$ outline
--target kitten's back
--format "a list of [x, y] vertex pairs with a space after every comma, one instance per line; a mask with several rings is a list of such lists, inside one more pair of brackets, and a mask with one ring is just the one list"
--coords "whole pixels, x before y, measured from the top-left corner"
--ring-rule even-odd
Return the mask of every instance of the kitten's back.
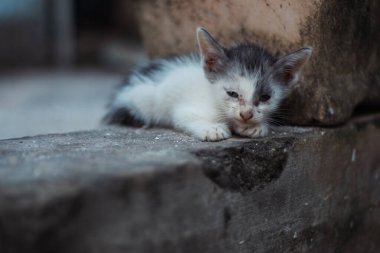
[[144, 121], [133, 113], [126, 107], [115, 105], [115, 102], [120, 94], [132, 86], [137, 85], [159, 85], [166, 77], [172, 73], [171, 71], [177, 71], [180, 67], [189, 66], [200, 65], [200, 58], [198, 54], [188, 54], [186, 55], [152, 60], [133, 69], [126, 80], [118, 87], [116, 92], [112, 97], [107, 109], [108, 113], [103, 117], [102, 122], [103, 124], [112, 125], [117, 125], [137, 127], [141, 127], [145, 125]]

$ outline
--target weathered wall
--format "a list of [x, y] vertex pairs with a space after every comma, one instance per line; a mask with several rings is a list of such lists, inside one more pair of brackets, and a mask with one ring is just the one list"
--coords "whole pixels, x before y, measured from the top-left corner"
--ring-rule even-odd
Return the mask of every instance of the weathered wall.
[[196, 50], [195, 30], [196, 26], [204, 26], [227, 47], [237, 41], [247, 40], [257, 43], [279, 55], [306, 45], [314, 47], [314, 53], [309, 64], [305, 67], [303, 77], [297, 89], [286, 104], [291, 122], [297, 124], [314, 124], [331, 125], [341, 123], [348, 120], [355, 106], [361, 102], [380, 105], [380, 28], [380, 4], [375, 0], [315, 0], [311, 1], [297, 0], [265, 0], [228, 0], [224, 1], [202, 0], [189, 1], [179, 0], [168, 1], [164, 0], [141, 0], [140, 5], [140, 26], [147, 52], [154, 57], [171, 55]]
[[17, 66], [39, 65], [39, 67], [48, 61], [49, 46], [48, 40], [46, 4], [44, 0], [25, 1], [21, 0], [2, 0], [0, 4], [0, 68], [4, 68], [6, 69]]
[[311, 252], [374, 253], [380, 251], [378, 236], [380, 232], [380, 115], [356, 119], [345, 126], [334, 129], [302, 128], [279, 128], [273, 136], [253, 140], [236, 138], [216, 143], [199, 142], [190, 137], [166, 130], [119, 129], [113, 128], [94, 131], [32, 137], [0, 141], [0, 253], [87, 252], [107, 252], [111, 253], [142, 252], [190, 252], [226, 253], [237, 252]]

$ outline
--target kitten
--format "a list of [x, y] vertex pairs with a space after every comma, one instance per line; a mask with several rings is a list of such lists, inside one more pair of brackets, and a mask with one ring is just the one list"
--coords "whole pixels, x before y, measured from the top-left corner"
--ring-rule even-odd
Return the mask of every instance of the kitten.
[[281, 101], [287, 96], [297, 80], [300, 70], [309, 58], [312, 52], [312, 48], [303, 48], [279, 59], [275, 58], [262, 48], [248, 43], [239, 45], [229, 48], [224, 48], [203, 28], [197, 28], [197, 37], [200, 53], [169, 59], [153, 60], [146, 65], [136, 70], [130, 77], [126, 85], [120, 89], [112, 101], [109, 112], [104, 119], [105, 123], [138, 126], [165, 126], [180, 130], [194, 136], [203, 141], [217, 141], [229, 138], [232, 132], [245, 137], [253, 137], [264, 136], [268, 134], [268, 121], [272, 113], [276, 111]]

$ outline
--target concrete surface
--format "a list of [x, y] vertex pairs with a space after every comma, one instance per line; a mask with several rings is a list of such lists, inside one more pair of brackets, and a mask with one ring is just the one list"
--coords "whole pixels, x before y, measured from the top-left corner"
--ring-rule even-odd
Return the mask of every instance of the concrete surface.
[[120, 74], [116, 74], [93, 70], [61, 71], [29, 71], [0, 74], [0, 139], [12, 138], [40, 134], [70, 132], [68, 131], [89, 130], [98, 127], [101, 119], [105, 113], [105, 108], [110, 96], [116, 86], [120, 84], [123, 78]]
[[0, 252], [34, 253], [55, 252], [106, 252], [110, 253], [141, 252], [190, 252], [218, 253], [229, 252], [341, 252], [345, 253], [380, 252], [380, 212], [380, 114], [358, 118], [339, 128], [278, 128], [271, 136], [253, 140], [237, 138], [215, 143], [199, 142], [190, 137], [169, 130], [153, 129], [107, 128], [98, 130], [20, 138], [0, 141]]
[[196, 26], [204, 26], [226, 47], [240, 41], [249, 41], [257, 43], [278, 56], [304, 46], [312, 46], [314, 50], [310, 62], [306, 65], [299, 85], [285, 105], [286, 115], [293, 124], [304, 125], [336, 125], [348, 120], [356, 106], [361, 103], [380, 106], [380, 28], [380, 3], [375, 0], [264, 0], [228, 0], [224, 1], [202, 0], [189, 1], [183, 0], [163, 1], [144, 0], [140, 2], [139, 21], [145, 47], [151, 57], [162, 57], [197, 50], [195, 32]]

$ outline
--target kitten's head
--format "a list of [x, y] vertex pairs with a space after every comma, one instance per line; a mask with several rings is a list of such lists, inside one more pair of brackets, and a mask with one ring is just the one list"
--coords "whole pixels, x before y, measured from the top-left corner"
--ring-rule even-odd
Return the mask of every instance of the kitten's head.
[[204, 28], [197, 28], [197, 37], [200, 50], [202, 65], [206, 76], [209, 81], [214, 84], [215, 92], [219, 96], [224, 112], [226, 118], [235, 124], [252, 125], [267, 121], [271, 114], [276, 111], [281, 101], [289, 92], [297, 81], [300, 71], [309, 58], [312, 52], [312, 48], [302, 48], [279, 59], [273, 57], [263, 49], [251, 44], [242, 44], [229, 48], [223, 48]]

